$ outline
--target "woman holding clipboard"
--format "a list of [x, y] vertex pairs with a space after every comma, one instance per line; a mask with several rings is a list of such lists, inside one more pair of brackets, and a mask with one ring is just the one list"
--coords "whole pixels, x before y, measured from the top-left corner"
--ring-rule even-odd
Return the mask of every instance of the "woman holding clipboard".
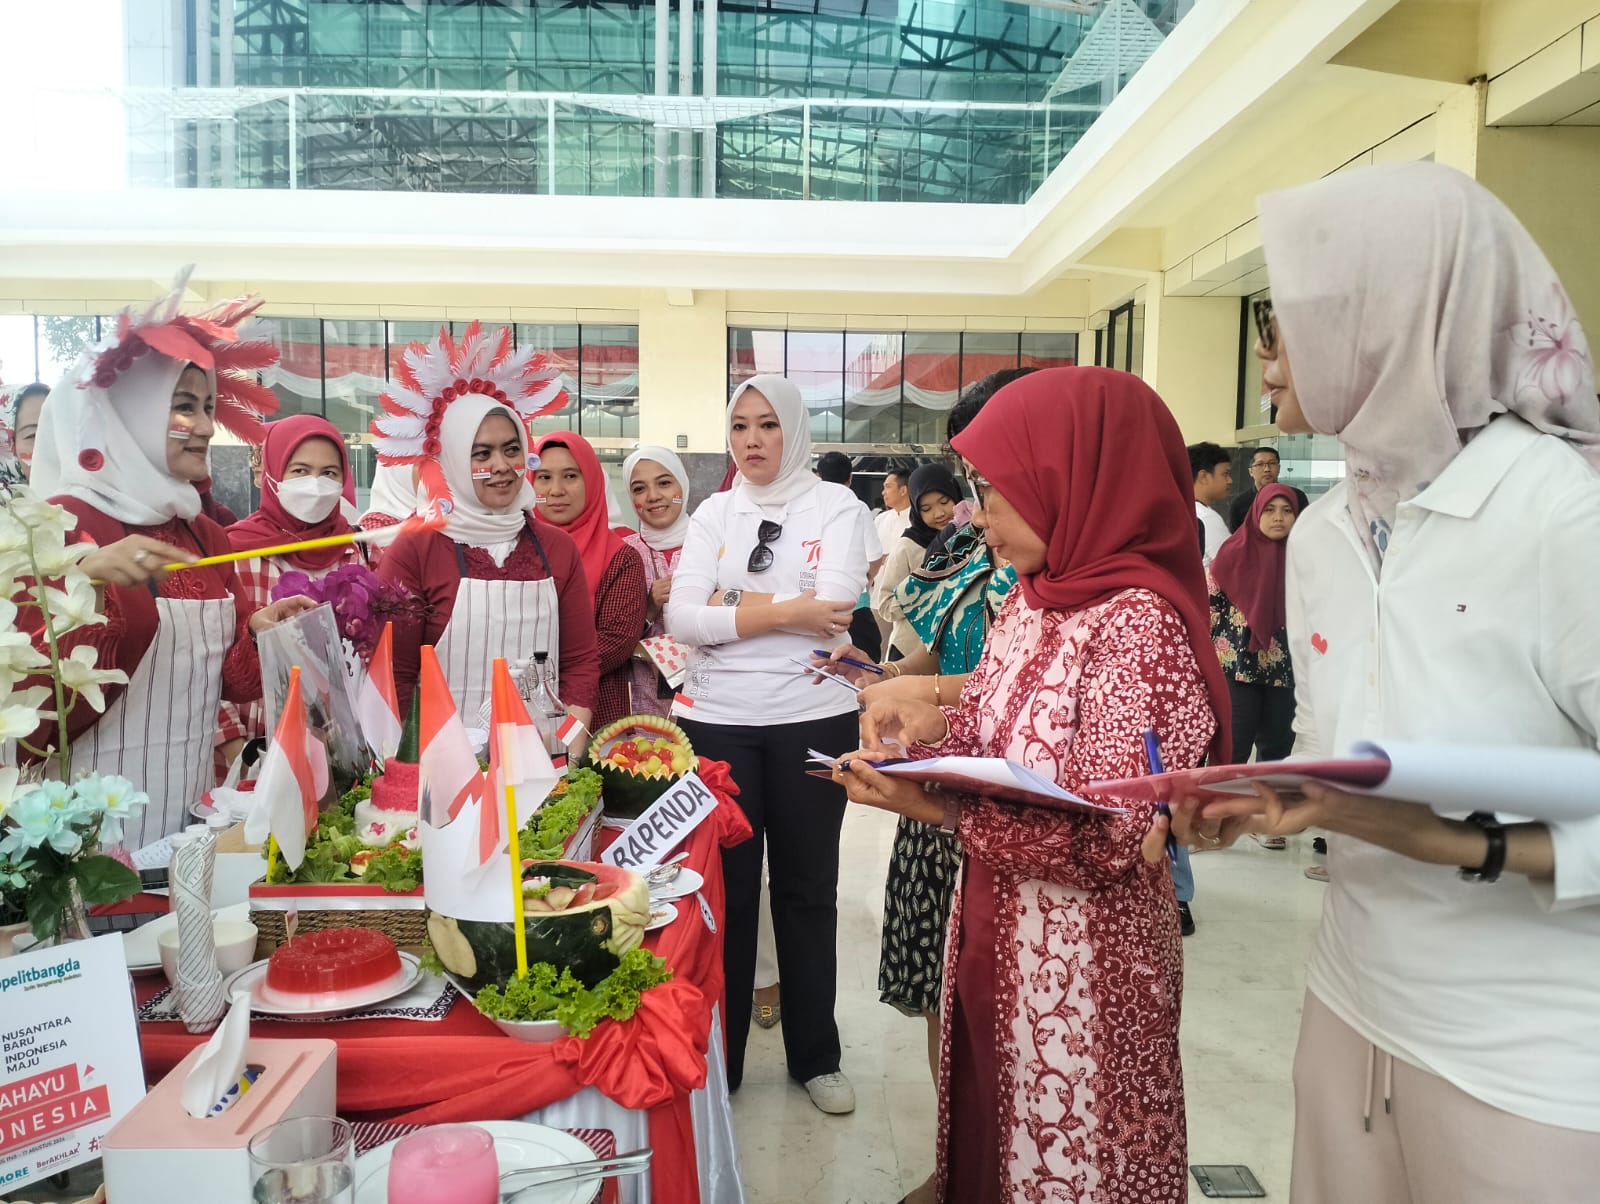
[[[1169, 768], [1190, 767], [1227, 748], [1227, 690], [1212, 647], [1200, 555], [1193, 535], [1192, 479], [1179, 427], [1158, 396], [1133, 375], [1096, 368], [1042, 370], [1002, 388], [951, 446], [970, 464], [979, 504], [973, 516], [995, 554], [1012, 562], [1020, 583], [1001, 608], [981, 660], [960, 693], [938, 705], [890, 697], [870, 704], [862, 722], [865, 750], [840, 761], [834, 774], [852, 799], [957, 832], [964, 851], [947, 952], [941, 1067], [941, 1141], [936, 1179], [911, 1199], [1018, 1201], [1047, 1181], [1060, 1199], [1182, 1201], [1187, 1173], [1178, 1020], [1182, 989], [1181, 940], [1170, 871], [1139, 856], [1155, 806], [1134, 804], [1116, 815], [1057, 811], [929, 792], [913, 781], [873, 771], [891, 737], [918, 756], [1008, 756], [1075, 793], [1110, 769], [1145, 770], [1144, 732], [1154, 729]], [[1081, 1084], [1062, 1114], [1066, 1083]]]
[[[1261, 199], [1261, 222], [1275, 296], [1257, 311], [1258, 351], [1283, 431], [1338, 435], [1350, 474], [1297, 522], [1288, 547], [1287, 624], [1296, 685], [1296, 757], [1338, 756], [1363, 740], [1588, 749], [1600, 741], [1600, 645], [1591, 614], [1600, 579], [1600, 412], [1587, 342], [1555, 273], [1528, 233], [1498, 200], [1463, 174], [1421, 162], [1355, 171]], [[1177, 832], [1205, 847], [1230, 843], [1245, 832], [1281, 835], [1326, 828], [1330, 883], [1310, 964], [1295, 1068], [1296, 1122], [1291, 1199], [1297, 1204], [1351, 1201], [1554, 1204], [1593, 1198], [1600, 1153], [1600, 853], [1600, 817], [1553, 824], [1516, 822], [1517, 798], [1506, 798], [1503, 814], [1444, 819], [1426, 807], [1310, 786], [1293, 802], [1262, 786], [1256, 798], [1174, 806]], [[1145, 852], [1158, 857], [1159, 824]]]

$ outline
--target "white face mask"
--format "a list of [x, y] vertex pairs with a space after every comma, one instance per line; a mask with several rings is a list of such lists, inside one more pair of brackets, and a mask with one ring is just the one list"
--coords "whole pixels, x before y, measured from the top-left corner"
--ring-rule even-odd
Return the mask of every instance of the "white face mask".
[[280, 503], [289, 514], [308, 524], [320, 523], [332, 512], [342, 496], [342, 483], [325, 477], [299, 477], [278, 483], [276, 490]]

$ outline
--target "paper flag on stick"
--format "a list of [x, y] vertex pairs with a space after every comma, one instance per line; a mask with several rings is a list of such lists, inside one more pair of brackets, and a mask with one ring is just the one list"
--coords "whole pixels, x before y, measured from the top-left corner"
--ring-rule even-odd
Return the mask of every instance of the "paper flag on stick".
[[470, 799], [482, 801], [485, 796], [485, 782], [435, 652], [431, 645], [421, 648], [420, 697], [421, 740], [420, 769], [420, 818], [436, 828], [450, 823]]
[[370, 749], [381, 760], [393, 757], [398, 749], [403, 728], [392, 664], [393, 623], [385, 623], [384, 630], [367, 668], [359, 693], [357, 711], [363, 734]]
[[560, 777], [544, 748], [538, 731], [513, 681], [504, 657], [494, 661], [491, 698], [492, 706], [490, 734], [490, 777], [495, 805], [480, 807], [479, 861], [481, 865], [506, 844], [508, 833], [515, 830], [540, 807]]
[[290, 670], [289, 685], [278, 726], [263, 761], [246, 826], [246, 838], [252, 843], [264, 843], [270, 834], [275, 840], [289, 870], [296, 870], [304, 858], [307, 836], [317, 826], [319, 803], [330, 782], [326, 747], [308, 729], [298, 666]]
[[584, 726], [574, 715], [568, 714], [556, 730], [556, 737], [564, 745], [570, 745], [579, 733], [587, 730]]

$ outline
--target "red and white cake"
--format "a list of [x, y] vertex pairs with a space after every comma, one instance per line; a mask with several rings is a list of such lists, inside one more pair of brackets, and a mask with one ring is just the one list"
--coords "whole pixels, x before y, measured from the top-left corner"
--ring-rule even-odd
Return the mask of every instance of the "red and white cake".
[[382, 933], [366, 928], [335, 928], [308, 933], [292, 938], [272, 952], [259, 994], [262, 1001], [277, 1006], [310, 1009], [341, 1006], [354, 994], [364, 995], [387, 985], [400, 986], [406, 972], [393, 941]]
[[384, 848], [398, 841], [411, 849], [418, 848], [419, 765], [388, 758], [385, 762], [383, 774], [373, 780], [370, 798], [357, 803], [354, 809], [355, 831], [363, 844], [370, 848]]

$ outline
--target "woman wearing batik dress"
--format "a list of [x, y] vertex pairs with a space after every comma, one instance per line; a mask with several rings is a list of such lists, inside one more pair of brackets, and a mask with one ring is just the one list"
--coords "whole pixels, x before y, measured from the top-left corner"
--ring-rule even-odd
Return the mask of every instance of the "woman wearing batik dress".
[[1181, 942], [1170, 870], [1140, 855], [1154, 806], [1131, 803], [1119, 812], [1058, 811], [929, 791], [912, 781], [878, 774], [870, 762], [885, 755], [880, 739], [899, 739], [916, 755], [1006, 756], [1081, 794], [1091, 781], [1145, 772], [1144, 731], [1155, 732], [1169, 768], [1191, 767], [1226, 747], [1227, 692], [1210, 640], [1204, 580], [1192, 528], [1192, 479], [1178, 426], [1158, 397], [1134, 376], [1105, 369], [1079, 368], [1040, 371], [1001, 390], [953, 445], [972, 468], [980, 505], [974, 516], [994, 554], [1013, 562], [1019, 579], [960, 698], [942, 706], [890, 699], [873, 703], [863, 720], [864, 751], [841, 761], [835, 775], [855, 800], [957, 831], [964, 850], [945, 973], [938, 1165], [933, 1193], [941, 1201], [1051, 1201], [1075, 1204], [1176, 1204], [1186, 1198], [1186, 1147], [1179, 1037]]

